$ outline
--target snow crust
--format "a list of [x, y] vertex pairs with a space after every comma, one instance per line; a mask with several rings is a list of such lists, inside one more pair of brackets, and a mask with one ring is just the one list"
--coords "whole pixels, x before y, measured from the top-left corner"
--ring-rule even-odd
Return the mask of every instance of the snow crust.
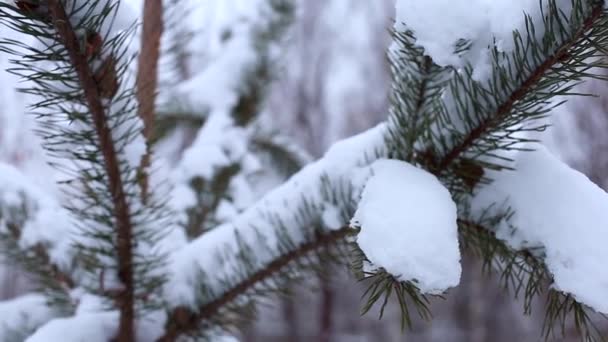
[[422, 293], [439, 294], [459, 283], [461, 273], [460, 256], [457, 233], [457, 208], [448, 191], [435, 176], [424, 170], [402, 161], [382, 159], [373, 163], [371, 167], [373, 175], [366, 184], [356, 212], [352, 220], [352, 225], [359, 226], [361, 230], [357, 237], [357, 243], [374, 266], [381, 267], [402, 281], [411, 281], [417, 285]]
[[514, 215], [508, 220], [504, 220], [497, 226], [496, 235], [515, 249], [527, 248], [533, 251], [539, 251], [554, 279], [553, 287], [558, 290], [572, 294], [576, 299], [603, 313], [608, 313], [608, 273], [603, 271], [608, 255], [608, 251], [605, 247], [608, 237], [608, 194], [592, 182], [584, 175], [568, 166], [549, 153], [544, 146], [534, 144], [535, 152], [521, 152], [515, 162], [516, 171], [491, 172], [488, 176], [495, 182], [480, 189], [472, 201], [472, 211], [480, 217], [487, 208], [494, 204], [490, 213], [500, 214], [510, 208]]

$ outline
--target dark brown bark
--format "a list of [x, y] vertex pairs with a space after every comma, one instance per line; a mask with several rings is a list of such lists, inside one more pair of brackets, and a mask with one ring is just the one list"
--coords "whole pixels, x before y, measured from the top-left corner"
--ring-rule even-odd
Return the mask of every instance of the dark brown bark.
[[128, 202], [125, 193], [115, 146], [112, 137], [99, 89], [85, 55], [81, 51], [79, 41], [71, 24], [61, 1], [57, 0], [48, 0], [50, 14], [55, 28], [67, 51], [70, 61], [73, 65], [83, 91], [86, 103], [93, 121], [108, 178], [109, 188], [114, 204], [114, 212], [116, 224], [117, 240], [117, 251], [119, 264], [118, 275], [124, 287], [117, 301], [120, 313], [120, 318], [117, 342], [130, 342], [135, 341], [134, 321], [135, 317], [134, 306], [134, 283], [132, 246], [133, 230]]
[[141, 39], [140, 53], [138, 59], [137, 87], [138, 113], [144, 124], [144, 135], [148, 143], [147, 151], [142, 160], [140, 170], [140, 184], [142, 191], [142, 198], [145, 202], [148, 196], [148, 181], [147, 170], [151, 162], [150, 147], [149, 145], [153, 135], [155, 116], [155, 106], [158, 84], [158, 67], [160, 56], [160, 46], [163, 29], [163, 11], [162, 0], [146, 0], [144, 3], [143, 16], [143, 23]]
[[137, 98], [139, 102], [138, 113], [144, 123], [144, 135], [149, 139], [152, 133], [155, 113], [155, 105], [158, 83], [158, 67], [160, 55], [160, 42], [163, 31], [163, 8], [161, 0], [145, 0], [143, 12], [143, 22], [141, 40], [140, 53], [138, 59], [137, 90]]

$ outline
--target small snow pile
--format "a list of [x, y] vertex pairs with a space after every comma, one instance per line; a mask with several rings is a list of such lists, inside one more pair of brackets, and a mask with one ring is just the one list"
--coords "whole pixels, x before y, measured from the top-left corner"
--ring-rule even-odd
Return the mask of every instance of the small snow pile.
[[224, 201], [222, 205], [223, 211], [218, 213], [221, 217], [229, 218], [252, 203], [256, 199], [252, 185], [246, 177], [256, 173], [262, 168], [260, 160], [248, 150], [248, 144], [251, 139], [251, 130], [236, 126], [228, 113], [224, 111], [218, 111], [211, 114], [206, 123], [199, 131], [195, 140], [185, 151], [182, 158], [172, 172], [172, 183], [174, 187], [171, 205], [176, 212], [180, 213], [179, 221], [185, 221], [185, 211], [197, 205], [196, 194], [191, 185], [192, 180], [199, 178], [211, 183], [221, 170], [239, 164], [239, 174], [233, 177], [230, 182], [228, 192], [233, 201]]
[[118, 314], [114, 312], [109, 312], [105, 313], [88, 313], [69, 318], [59, 318], [51, 321], [39, 329], [31, 336], [25, 342], [38, 342], [61, 341], [74, 342], [78, 341], [97, 342], [104, 342], [112, 340], [115, 336], [118, 326]]
[[70, 317], [53, 319], [35, 331], [25, 342], [33, 342], [61, 341], [72, 342], [83, 341], [92, 342], [101, 342], [110, 341], [114, 339], [118, 329], [119, 313], [116, 311], [102, 311], [105, 305], [102, 298], [82, 291], [80, 289], [72, 293], [79, 302], [74, 316]]
[[7, 224], [13, 221], [20, 223], [19, 245], [24, 251], [38, 244], [47, 246], [51, 260], [61, 266], [69, 265], [71, 258], [73, 238], [73, 223], [69, 214], [51, 195], [35, 185], [30, 179], [15, 168], [9, 165], [0, 163], [0, 235], [9, 232]]
[[496, 235], [515, 249], [540, 247], [544, 249], [545, 262], [555, 281], [553, 286], [558, 290], [572, 294], [576, 299], [603, 313], [608, 313], [608, 273], [603, 271], [608, 255], [606, 244], [608, 240], [608, 194], [590, 181], [586, 176], [570, 168], [548, 152], [545, 147], [538, 145], [536, 152], [521, 152], [515, 162], [516, 171], [495, 172], [488, 175], [494, 182], [480, 190], [471, 203], [474, 214], [481, 215], [490, 206], [499, 213], [511, 208], [514, 214], [508, 222], [504, 221], [496, 228]]
[[401, 280], [414, 282], [423, 293], [438, 294], [459, 283], [461, 270], [457, 231], [457, 208], [448, 190], [432, 174], [402, 161], [390, 160], [380, 160], [371, 165], [373, 175], [366, 184], [357, 210], [351, 224], [362, 227], [357, 239], [359, 246], [374, 266], [381, 267]]
[[[537, 34], [542, 34], [541, 15], [542, 17], [541, 4], [536, 0], [397, 0], [396, 31], [403, 31], [406, 26], [413, 31], [417, 39], [417, 44], [423, 47], [425, 51], [438, 65], [462, 67], [468, 63], [475, 69], [474, 77], [479, 80], [486, 79], [492, 69], [490, 51], [488, 47], [496, 46], [499, 52], [508, 52], [513, 50], [513, 29], [525, 32], [525, 14], [529, 15], [536, 24]], [[567, 15], [571, 10], [571, 0], [559, 0], [555, 2]], [[472, 45], [467, 53], [457, 53], [457, 44], [467, 41]], [[541, 0], [542, 5], [545, 10], [549, 1]]]
[[339, 229], [343, 227], [344, 223], [342, 219], [341, 213], [339, 208], [335, 205], [327, 204], [325, 208], [322, 213], [322, 221], [325, 226], [330, 229]]
[[[197, 113], [204, 111], [212, 112], [234, 107], [242, 90], [243, 81], [257, 60], [255, 43], [252, 39], [256, 28], [265, 24], [266, 20], [260, 11], [261, 1], [257, 0], [250, 0], [242, 3], [231, 1], [195, 1], [196, 5], [192, 7], [193, 12], [188, 15], [189, 26], [196, 34], [186, 47], [186, 51], [191, 51], [196, 55], [204, 55], [205, 59], [202, 71], [194, 75], [186, 81], [179, 84], [175, 87], [159, 94], [159, 102], [164, 106], [168, 106], [169, 112], [173, 105], [180, 109]], [[201, 69], [200, 61], [196, 68]], [[202, 46], [206, 47], [204, 51], [200, 51]]]
[[26, 333], [35, 329], [53, 318], [56, 314], [48, 305], [46, 299], [43, 295], [35, 294], [29, 294], [18, 298], [7, 301], [0, 302], [0, 341], [8, 341], [13, 340], [22, 333]]

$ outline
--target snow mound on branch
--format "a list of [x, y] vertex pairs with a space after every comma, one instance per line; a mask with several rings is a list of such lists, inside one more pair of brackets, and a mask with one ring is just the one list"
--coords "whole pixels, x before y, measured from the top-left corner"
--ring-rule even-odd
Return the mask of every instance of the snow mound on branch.
[[436, 177], [426, 171], [401, 161], [393, 160], [378, 160], [372, 166], [373, 175], [367, 182], [357, 210], [351, 223], [362, 228], [356, 240], [369, 260], [377, 267], [382, 267], [400, 280], [414, 282], [423, 293], [438, 294], [459, 283], [461, 270], [457, 231], [457, 208], [449, 192]]
[[24, 221], [20, 228], [19, 247], [26, 250], [40, 243], [47, 247], [51, 260], [59, 265], [69, 265], [72, 256], [73, 230], [73, 223], [67, 211], [63, 209], [53, 196], [37, 186], [27, 177], [14, 167], [0, 162], [0, 234], [8, 232], [7, 224], [13, 216], [18, 217], [23, 215]]
[[[406, 26], [413, 31], [417, 39], [417, 43], [424, 48], [426, 53], [439, 65], [461, 67], [469, 63], [474, 67], [475, 71], [474, 77], [479, 80], [485, 79], [492, 69], [490, 52], [488, 48], [495, 45], [501, 53], [513, 50], [513, 31], [516, 29], [525, 34], [525, 14], [529, 15], [536, 24], [537, 35], [542, 34], [542, 11], [538, 0], [397, 0], [396, 31], [403, 31]], [[470, 41], [471, 47], [468, 52], [460, 54], [456, 52], [456, 44], [459, 40]], [[556, 4], [567, 14], [571, 11], [571, 0], [557, 0]], [[543, 8], [547, 8], [548, 0], [541, 0]]]
[[497, 213], [504, 212], [509, 208], [514, 212], [513, 216], [496, 227], [496, 235], [515, 249], [530, 248], [544, 248], [545, 262], [555, 281], [553, 287], [558, 290], [572, 294], [576, 299], [603, 313], [608, 313], [608, 272], [603, 271], [608, 255], [606, 244], [608, 240], [608, 194], [593, 183], [584, 175], [568, 166], [549, 153], [544, 146], [537, 145], [535, 152], [521, 152], [515, 162], [516, 171], [494, 172], [488, 175], [494, 182], [480, 190], [472, 202], [472, 208], [475, 214], [482, 215], [486, 209], [494, 204], [492, 212]]
[[33, 330], [53, 318], [57, 314], [47, 304], [46, 298], [42, 295], [38, 294], [29, 294], [21, 297], [0, 303], [0, 340], [5, 341], [13, 339], [21, 333], [25, 333]]
[[[221, 294], [226, 288], [225, 280], [236, 278], [234, 265], [239, 265], [239, 252], [242, 246], [234, 234], [238, 234], [240, 241], [252, 247], [256, 255], [254, 268], [262, 269], [276, 257], [270, 251], [277, 251], [281, 245], [280, 236], [276, 228], [276, 220], [283, 222], [292, 242], [296, 244], [303, 242], [307, 238], [303, 232], [320, 218], [331, 229], [340, 228], [338, 208], [334, 208], [324, 197], [324, 180], [338, 181], [346, 178], [358, 188], [364, 184], [359, 184], [358, 171], [368, 166], [368, 159], [381, 152], [385, 142], [386, 124], [379, 124], [378, 126], [360, 134], [334, 144], [320, 160], [305, 167], [285, 183], [268, 193], [257, 203], [238, 215], [229, 223], [225, 223], [202, 235], [172, 255], [170, 270], [172, 275], [165, 287], [165, 297], [172, 306], [187, 305], [195, 305], [200, 275], [199, 270], [205, 274], [206, 285]], [[304, 220], [294, 220], [294, 215], [303, 207], [312, 203], [325, 210], [318, 215]], [[268, 213], [273, 213], [271, 222]]]
[[70, 318], [64, 318], [54, 319], [39, 329], [31, 336], [25, 342], [45, 342], [54, 341], [77, 342], [87, 341], [88, 342], [104, 342], [112, 340], [115, 336], [118, 326], [118, 315], [115, 311], [105, 313], [91, 313], [83, 314]]

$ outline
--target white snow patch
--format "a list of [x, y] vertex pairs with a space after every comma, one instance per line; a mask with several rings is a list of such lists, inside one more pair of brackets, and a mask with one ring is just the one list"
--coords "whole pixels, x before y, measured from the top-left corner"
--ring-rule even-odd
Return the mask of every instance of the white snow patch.
[[7, 301], [0, 302], [0, 341], [7, 341], [22, 333], [27, 333], [34, 330], [54, 317], [56, 313], [49, 307], [44, 296], [39, 294], [30, 294]]
[[27, 342], [45, 342], [54, 341], [77, 342], [106, 342], [112, 340], [117, 332], [119, 319], [117, 312], [108, 312], [104, 313], [88, 313], [69, 318], [63, 318], [55, 319], [43, 326], [25, 341]]
[[366, 184], [357, 210], [352, 220], [353, 225], [360, 226], [361, 230], [357, 237], [357, 243], [370, 261], [377, 267], [381, 267], [399, 279], [414, 282], [423, 293], [438, 294], [459, 283], [461, 270], [457, 230], [457, 208], [449, 192], [436, 177], [424, 170], [401, 161], [384, 159], [376, 161], [371, 167], [373, 174]]
[[[543, 34], [541, 4], [536, 0], [398, 0], [396, 4], [396, 29], [401, 32], [406, 27], [413, 31], [417, 39], [417, 43], [424, 48], [426, 53], [439, 65], [461, 67], [469, 63], [473, 66], [475, 71], [474, 78], [478, 80], [485, 80], [491, 71], [491, 60], [488, 48], [496, 46], [500, 52], [508, 52], [514, 49], [513, 33], [515, 29], [525, 33], [525, 14], [529, 14], [536, 25], [536, 35]], [[460, 55], [455, 52], [457, 42], [461, 39], [471, 41], [471, 49], [467, 52]], [[567, 14], [571, 11], [571, 0], [556, 0], [557, 5]], [[541, 0], [543, 8], [547, 8], [548, 0]]]
[[537, 145], [535, 152], [521, 152], [515, 162], [516, 171], [491, 172], [487, 175], [494, 180], [492, 184], [482, 188], [472, 201], [473, 214], [479, 215], [494, 203], [493, 212], [499, 213], [511, 208], [514, 214], [508, 222], [504, 221], [496, 227], [496, 235], [515, 249], [544, 247], [545, 261], [554, 278], [554, 288], [571, 294], [578, 300], [603, 313], [608, 313], [608, 273], [602, 271], [608, 258], [608, 250], [604, 247], [608, 241], [608, 195], [581, 173], [571, 168], [549, 153], [544, 146]]
[[[19, 246], [25, 250], [37, 244], [41, 244], [48, 247], [49, 255], [52, 261], [62, 266], [66, 266], [70, 264], [72, 256], [73, 223], [69, 214], [51, 195], [34, 185], [32, 181], [12, 166], [0, 163], [0, 232], [6, 230], [5, 224], [14, 215], [24, 215], [25, 220], [20, 232]], [[16, 214], [12, 211], [24, 209], [26, 212]]]
[[322, 214], [322, 219], [323, 223], [327, 228], [332, 229], [338, 229], [342, 228], [345, 224], [343, 221], [341, 213], [339, 208], [335, 205], [327, 204]]
[[[223, 224], [206, 233], [172, 255], [170, 269], [172, 274], [165, 288], [165, 296], [171, 305], [195, 305], [197, 284], [200, 278], [197, 269], [205, 272], [207, 285], [219, 292], [225, 290], [224, 279], [234, 278], [234, 264], [238, 262], [240, 245], [234, 234], [238, 233], [241, 241], [255, 247], [261, 245], [256, 250], [256, 267], [262, 267], [273, 259], [273, 255], [266, 249], [275, 250], [279, 243], [276, 230], [272, 220], [281, 219], [295, 244], [304, 239], [304, 229], [315, 223], [292, 219], [294, 214], [304, 205], [312, 203], [322, 208], [329, 205], [323, 198], [323, 180], [328, 179], [338, 180], [344, 177], [348, 179], [362, 167], [367, 166], [371, 157], [383, 147], [386, 127], [383, 123], [372, 129], [335, 144], [322, 159], [305, 167], [287, 182], [267, 194], [259, 201], [237, 216], [228, 224]], [[323, 214], [320, 210], [318, 219], [322, 219]]]

